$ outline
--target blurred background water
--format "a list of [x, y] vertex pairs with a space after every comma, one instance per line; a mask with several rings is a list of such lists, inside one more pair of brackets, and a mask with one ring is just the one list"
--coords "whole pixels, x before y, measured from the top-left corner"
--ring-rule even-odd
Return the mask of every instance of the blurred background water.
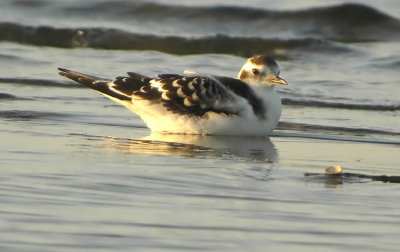
[[[311, 251], [398, 251], [400, 195], [399, 185], [359, 179], [328, 180], [304, 177], [304, 172], [322, 172], [328, 165], [341, 164], [348, 171], [366, 174], [399, 175], [400, 111], [400, 4], [396, 0], [374, 1], [244, 1], [229, 0], [222, 3], [215, 1], [118, 1], [4, 0], [0, 5], [0, 251], [157, 251], [161, 250], [180, 251], [200, 250], [223, 251]], [[164, 135], [151, 134], [139, 117], [96, 93], [58, 76], [56, 68], [60, 66], [110, 79], [131, 70], [152, 76], [158, 73], [180, 73], [186, 69], [234, 77], [248, 56], [262, 53], [276, 58], [289, 87], [279, 89], [284, 105], [280, 126], [270, 138]]]

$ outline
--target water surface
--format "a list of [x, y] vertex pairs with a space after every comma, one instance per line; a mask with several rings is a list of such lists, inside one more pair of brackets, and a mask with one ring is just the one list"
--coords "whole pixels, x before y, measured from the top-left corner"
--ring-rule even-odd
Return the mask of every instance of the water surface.
[[[400, 185], [357, 178], [334, 179], [304, 176], [306, 172], [321, 173], [328, 165], [339, 164], [348, 172], [372, 175], [400, 175], [398, 158], [400, 143], [399, 96], [398, 73], [400, 49], [399, 8], [395, 1], [363, 1], [364, 5], [332, 0], [323, 4], [310, 1], [294, 4], [290, 1], [252, 1], [249, 7], [232, 0], [221, 6], [210, 0], [201, 4], [193, 1], [171, 4], [166, 1], [84, 1], [41, 1], [2, 1], [0, 5], [0, 239], [1, 251], [257, 251], [311, 251], [398, 251]], [[281, 75], [290, 85], [279, 89], [284, 106], [281, 122], [274, 134], [267, 138], [211, 136], [161, 135], [152, 133], [138, 116], [98, 94], [58, 76], [56, 68], [60, 66], [107, 78], [134, 71], [153, 76], [158, 73], [180, 73], [186, 69], [235, 77], [246, 57], [258, 53], [266, 53], [276, 58], [281, 69]]]

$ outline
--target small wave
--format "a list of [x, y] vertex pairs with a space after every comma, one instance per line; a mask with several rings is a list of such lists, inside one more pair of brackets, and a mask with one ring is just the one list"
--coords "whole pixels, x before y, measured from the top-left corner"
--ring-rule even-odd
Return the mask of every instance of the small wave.
[[385, 139], [363, 138], [355, 136], [351, 136], [345, 137], [337, 135], [332, 135], [309, 133], [297, 133], [275, 132], [270, 136], [277, 137], [285, 137], [294, 138], [311, 139], [320, 140], [341, 141], [345, 142], [366, 143], [376, 144], [393, 145], [400, 146], [400, 141]]
[[0, 111], [0, 118], [3, 118], [7, 120], [16, 121], [27, 121], [39, 119], [50, 118], [59, 117], [63, 117], [67, 116], [65, 114], [49, 112], [30, 111], [22, 110], [7, 110], [3, 111]]
[[296, 100], [289, 98], [282, 98], [282, 102], [284, 105], [314, 107], [334, 108], [347, 109], [361, 110], [380, 111], [395, 111], [400, 110], [400, 105], [390, 105], [368, 104], [357, 104], [341, 103], [327, 102], [311, 100]]
[[73, 85], [72, 86], [70, 82], [61, 81], [57, 81], [42, 79], [38, 79], [18, 78], [1, 78], [0, 76], [0, 83], [19, 84], [23, 85], [40, 86], [62, 87], [81, 88], [83, 87], [80, 85]]
[[[298, 130], [307, 131], [313, 131], [333, 132], [348, 133], [350, 134], [359, 136], [364, 135], [376, 134], [377, 135], [400, 136], [400, 133], [381, 130], [370, 129], [360, 128], [352, 128], [332, 126], [318, 125], [307, 124], [297, 123], [284, 122], [280, 122], [278, 126], [280, 130], [293, 130], [300, 131]], [[317, 137], [319, 136], [315, 134], [314, 134], [312, 135]], [[400, 144], [400, 141], [395, 143]]]
[[0, 60], [9, 60], [7, 61], [12, 60], [17, 60], [21, 58], [12, 55], [2, 54], [0, 54]]
[[369, 63], [369, 66], [376, 68], [389, 69], [399, 69], [400, 67], [400, 60], [397, 54], [395, 53], [394, 53], [391, 55], [386, 57], [380, 58], [374, 60]]
[[5, 100], [24, 100], [25, 98], [18, 97], [10, 94], [4, 93], [0, 93], [0, 101]]
[[273, 56], [289, 56], [291, 52], [300, 51], [316, 51], [347, 52], [349, 49], [334, 43], [319, 39], [312, 38], [296, 39], [270, 39], [255, 37], [235, 37], [223, 35], [216, 35], [197, 38], [191, 38], [176, 36], [158, 36], [147, 34], [143, 34], [131, 33], [117, 29], [97, 28], [72, 29], [66, 28], [58, 28], [47, 26], [27, 26], [11, 23], [0, 23], [0, 40], [43, 46], [50, 46], [66, 48], [83, 47], [106, 49], [131, 50], [154, 50], [179, 55], [192, 54], [213, 53], [232, 54], [242, 56], [248, 56], [260, 53], [264, 53]]

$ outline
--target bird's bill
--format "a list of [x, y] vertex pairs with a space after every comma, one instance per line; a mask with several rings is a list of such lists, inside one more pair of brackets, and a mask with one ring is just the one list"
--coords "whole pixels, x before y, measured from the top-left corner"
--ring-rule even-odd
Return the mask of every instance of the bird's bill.
[[268, 76], [267, 79], [267, 83], [272, 84], [277, 84], [288, 85], [288, 83], [283, 79], [277, 76], [273, 75], [272, 76]]
[[275, 84], [288, 85], [286, 81], [280, 77], [276, 76], [274, 76], [268, 80], [270, 84]]

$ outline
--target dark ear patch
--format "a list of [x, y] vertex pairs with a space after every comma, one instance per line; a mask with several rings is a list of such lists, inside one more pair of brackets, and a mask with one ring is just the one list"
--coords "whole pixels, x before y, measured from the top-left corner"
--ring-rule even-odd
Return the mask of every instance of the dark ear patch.
[[246, 79], [248, 75], [246, 71], [241, 71], [239, 77], [239, 79], [244, 80], [242, 79]]

